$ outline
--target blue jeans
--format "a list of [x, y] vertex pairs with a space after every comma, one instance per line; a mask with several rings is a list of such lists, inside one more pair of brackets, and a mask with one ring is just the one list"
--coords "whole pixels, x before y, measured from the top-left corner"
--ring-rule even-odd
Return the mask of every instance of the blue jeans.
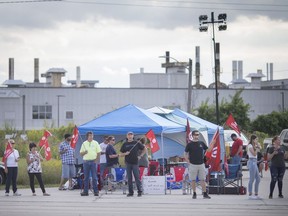
[[129, 194], [134, 194], [133, 186], [133, 182], [132, 173], [133, 173], [135, 180], [138, 192], [138, 193], [142, 193], [142, 184], [140, 180], [140, 177], [139, 168], [138, 164], [132, 164], [126, 163], [126, 169], [128, 180], [128, 186]]
[[230, 163], [235, 164], [239, 164], [240, 166], [241, 162], [241, 158], [242, 159], [239, 155], [236, 155], [232, 157], [232, 162]]
[[250, 196], [252, 193], [252, 187], [255, 180], [255, 187], [254, 185], [255, 194], [258, 195], [258, 191], [259, 187], [260, 179], [259, 171], [257, 165], [257, 159], [255, 158], [253, 158], [248, 160], [248, 164], [247, 164], [249, 171], [249, 176], [248, 191]]
[[98, 180], [97, 175], [97, 165], [94, 160], [92, 161], [85, 161], [83, 162], [84, 176], [84, 193], [88, 193], [88, 188], [90, 175], [91, 173], [93, 187], [94, 193], [98, 192], [98, 188], [97, 184]]

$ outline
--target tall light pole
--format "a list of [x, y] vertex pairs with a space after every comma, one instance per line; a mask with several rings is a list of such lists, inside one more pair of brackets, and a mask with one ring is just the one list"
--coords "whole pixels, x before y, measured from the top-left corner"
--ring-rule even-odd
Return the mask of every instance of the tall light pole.
[[218, 20], [215, 20], [214, 16], [214, 12], [211, 12], [211, 20], [209, 21], [207, 15], [203, 15], [199, 16], [199, 20], [200, 26], [199, 28], [200, 32], [206, 32], [208, 29], [208, 24], [212, 24], [213, 30], [212, 34], [213, 32], [212, 38], [214, 50], [214, 60], [215, 80], [215, 87], [216, 101], [215, 99], [216, 105], [216, 115], [217, 125], [220, 125], [219, 116], [219, 111], [218, 92], [218, 75], [219, 71], [220, 71], [216, 62], [217, 61], [216, 52], [215, 32], [215, 29], [214, 24], [216, 23], [220, 25], [218, 27], [219, 31], [226, 30], [227, 28], [226, 22], [227, 16], [226, 14], [219, 14], [218, 16]]
[[59, 129], [60, 115], [60, 97], [66, 97], [63, 95], [57, 95], [57, 115], [58, 113], [57, 118], [57, 125]]

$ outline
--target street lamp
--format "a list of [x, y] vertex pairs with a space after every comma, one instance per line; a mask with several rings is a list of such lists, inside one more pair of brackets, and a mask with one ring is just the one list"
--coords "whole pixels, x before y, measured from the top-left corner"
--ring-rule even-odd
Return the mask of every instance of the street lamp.
[[[190, 113], [191, 111], [192, 92], [192, 59], [189, 58], [189, 62], [187, 65], [187, 62], [180, 62], [176, 59], [172, 57], [170, 57], [170, 53], [167, 51], [165, 56], [159, 56], [159, 58], [164, 58], [166, 59], [166, 63], [162, 64], [162, 67], [166, 67], [166, 74], [168, 71], [167, 69], [170, 62], [169, 63], [169, 59], [171, 59], [175, 61], [180, 64], [185, 64], [185, 69], [187, 69], [189, 73], [188, 74], [188, 91], [187, 108], [187, 112]], [[188, 64], [188, 68], [187, 66]]]
[[59, 115], [60, 111], [60, 107], [59, 105], [60, 99], [60, 97], [66, 97], [63, 95], [57, 95], [57, 114], [58, 112], [57, 124], [59, 129], [60, 113]]
[[216, 115], [217, 125], [220, 125], [219, 116], [219, 111], [218, 92], [218, 74], [220, 70], [218, 69], [219, 65], [217, 65], [216, 52], [215, 33], [214, 24], [216, 23], [220, 24], [218, 26], [219, 31], [226, 30], [227, 30], [226, 19], [227, 19], [227, 15], [223, 13], [218, 15], [218, 19], [217, 21], [214, 17], [214, 12], [211, 12], [211, 20], [209, 21], [207, 15], [200, 15], [199, 18], [199, 24], [200, 22], [199, 30], [200, 32], [204, 32], [208, 31], [208, 24], [212, 24], [213, 30], [213, 34], [212, 38], [214, 50], [214, 63], [215, 77], [215, 81], [216, 101]]

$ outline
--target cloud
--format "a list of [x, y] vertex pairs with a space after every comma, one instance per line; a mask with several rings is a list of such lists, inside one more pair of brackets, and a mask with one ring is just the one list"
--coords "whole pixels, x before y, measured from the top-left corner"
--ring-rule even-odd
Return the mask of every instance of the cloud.
[[[33, 58], [40, 58], [40, 73], [45, 73], [50, 67], [63, 67], [68, 71], [66, 79], [76, 79], [76, 66], [81, 66], [81, 79], [100, 80], [99, 87], [129, 87], [129, 73], [139, 73], [139, 68], [144, 67], [145, 72], [165, 72], [161, 65], [165, 60], [159, 56], [165, 55], [165, 51], [170, 51], [170, 55], [180, 61], [187, 61], [190, 57], [195, 64], [195, 46], [200, 46], [201, 72], [201, 83], [207, 85], [213, 82], [213, 49], [211, 27], [207, 33], [198, 32], [198, 16], [205, 13], [209, 15], [212, 10], [201, 10], [173, 8], [99, 5], [95, 4], [49, 3], [37, 3], [39, 4], [0, 5], [0, 15], [5, 18], [0, 20], [0, 48], [6, 52], [0, 52], [0, 84], [8, 78], [8, 57], [15, 57], [15, 79], [21, 79], [27, 82], [33, 82]], [[275, 17], [272, 12], [268, 12], [254, 11], [254, 13], [240, 10], [228, 13], [227, 31], [220, 32], [216, 31], [216, 42], [220, 42], [221, 81], [228, 83], [232, 80], [232, 60], [243, 60], [244, 76], [261, 69], [265, 75], [266, 62], [274, 62], [275, 78], [283, 78], [288, 69], [287, 63], [288, 23], [286, 19], [287, 13], [279, 13]], [[284, 4], [286, 1], [267, 1], [267, 4]], [[120, 1], [134, 4], [142, 1]], [[209, 7], [202, 4], [195, 4], [195, 7]], [[167, 1], [160, 1], [156, 4], [163, 4]], [[249, 1], [236, 1], [241, 4]], [[156, 1], [144, 1], [150, 4]], [[235, 4], [228, 7], [240, 7]], [[257, 4], [262, 1], [252, 1]], [[114, 3], [119, 1], [108, 1]]]

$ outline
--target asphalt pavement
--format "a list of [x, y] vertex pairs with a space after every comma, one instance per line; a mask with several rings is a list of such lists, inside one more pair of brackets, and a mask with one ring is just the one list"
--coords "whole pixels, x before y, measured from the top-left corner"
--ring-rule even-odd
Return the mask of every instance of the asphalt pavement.
[[[102, 215], [109, 216], [113, 215], [118, 216], [142, 215], [179, 216], [191, 215], [200, 216], [207, 216], [211, 215], [216, 216], [240, 216], [251, 215], [255, 216], [288, 215], [288, 173], [285, 174], [283, 190], [284, 199], [278, 198], [278, 189], [276, 184], [273, 199], [268, 199], [270, 179], [270, 173], [268, 170], [261, 179], [259, 195], [262, 199], [258, 200], [249, 200], [247, 195], [216, 195], [212, 194], [210, 200], [202, 198], [201, 190], [197, 190], [197, 199], [192, 199], [192, 195], [182, 195], [182, 190], [172, 190], [171, 195], [169, 192], [165, 195], [151, 195], [147, 194], [140, 197], [126, 197], [121, 190], [116, 190], [115, 192], [106, 194], [104, 191], [100, 191], [100, 196], [96, 197], [91, 194], [86, 197], [80, 197], [80, 190], [66, 191], [59, 191], [58, 188], [47, 188], [47, 192], [51, 194], [49, 197], [43, 196], [40, 189], [36, 188], [37, 196], [32, 196], [31, 189], [18, 189], [22, 196], [16, 197], [11, 195], [7, 197], [3, 195], [5, 193], [3, 184], [0, 189], [0, 216], [39, 215], [44, 216], [49, 215], [58, 216], [71, 216]], [[247, 187], [248, 181], [248, 171], [243, 171], [243, 185]]]

